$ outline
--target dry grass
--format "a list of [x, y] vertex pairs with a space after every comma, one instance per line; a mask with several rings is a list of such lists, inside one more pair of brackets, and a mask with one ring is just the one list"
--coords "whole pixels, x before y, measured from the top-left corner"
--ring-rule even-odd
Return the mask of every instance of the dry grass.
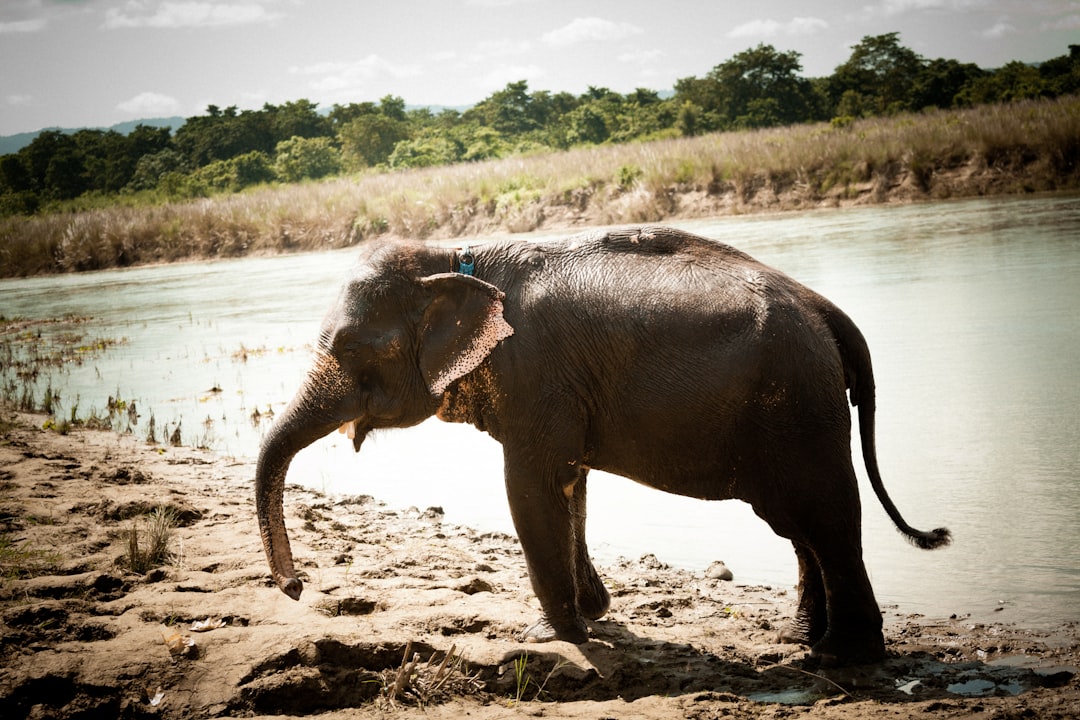
[[[1080, 188], [1080, 97], [1068, 98], [862, 120], [837, 126], [822, 124], [595, 147], [404, 172], [364, 174], [292, 186], [258, 188], [236, 195], [147, 207], [116, 207], [0, 221], [0, 274], [7, 276], [77, 271], [145, 263], [344, 247], [382, 233], [415, 238], [472, 236], [500, 231], [525, 232], [542, 227], [656, 221], [677, 216], [816, 206], [867, 196], [882, 202], [899, 191], [907, 200]], [[685, 201], [691, 195], [700, 199], [694, 208]]]
[[125, 534], [126, 547], [125, 563], [129, 570], [135, 573], [142, 574], [156, 567], [171, 562], [173, 556], [169, 548], [173, 531], [177, 524], [177, 514], [172, 508], [158, 508], [140, 520], [134, 518]]
[[462, 655], [458, 654], [456, 645], [452, 645], [441, 662], [437, 662], [434, 655], [425, 663], [421, 662], [419, 653], [412, 653], [412, 641], [406, 645], [402, 662], [398, 668], [385, 670], [382, 674], [381, 701], [390, 709], [396, 708], [399, 704], [414, 705], [422, 708], [445, 701], [451, 697], [474, 695], [482, 691], [483, 687], [478, 674], [469, 671]]

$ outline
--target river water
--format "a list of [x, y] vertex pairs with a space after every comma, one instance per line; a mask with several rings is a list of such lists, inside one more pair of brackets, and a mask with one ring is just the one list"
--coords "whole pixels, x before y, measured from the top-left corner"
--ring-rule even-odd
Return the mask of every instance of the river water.
[[[870, 489], [855, 445], [864, 506], [864, 554], [880, 603], [891, 612], [1045, 624], [1080, 618], [1080, 197], [981, 200], [681, 222], [678, 226], [735, 245], [814, 288], [844, 308], [866, 334], [874, 359], [878, 392], [877, 447], [886, 486], [909, 523], [921, 528], [949, 526], [955, 544], [935, 552], [916, 551], [896, 533]], [[281, 410], [301, 380], [318, 326], [355, 251], [165, 266], [0, 282], [0, 315], [52, 319], [72, 313], [92, 318], [78, 329], [92, 337], [122, 339], [123, 343], [37, 378], [39, 398], [48, 382], [60, 396], [60, 412], [104, 410], [110, 396], [136, 401], [140, 417], [130, 431], [145, 438], [151, 414], [159, 441], [179, 423], [183, 441], [241, 457], [255, 456], [268, 413]], [[343, 436], [334, 434], [299, 454], [288, 480], [336, 494], [370, 494], [398, 508], [442, 506], [449, 522], [512, 533], [503, 487], [500, 445], [471, 427], [432, 420], [415, 428], [380, 432], [356, 456]], [[737, 581], [791, 589], [797, 581], [793, 551], [740, 502], [710, 503], [667, 495], [603, 473], [590, 474], [589, 545], [599, 563], [651, 553], [665, 563], [700, 571], [719, 558], [732, 568]], [[45, 340], [64, 325], [42, 327]], [[8, 368], [0, 368], [5, 384], [13, 380]]]

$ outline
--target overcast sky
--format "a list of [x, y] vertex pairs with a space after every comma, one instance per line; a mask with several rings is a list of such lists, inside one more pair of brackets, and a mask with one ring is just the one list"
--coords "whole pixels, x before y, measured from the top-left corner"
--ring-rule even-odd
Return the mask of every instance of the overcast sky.
[[202, 115], [209, 104], [255, 108], [305, 98], [324, 106], [399, 95], [409, 104], [469, 105], [514, 81], [527, 79], [530, 89], [583, 93], [591, 84], [625, 93], [635, 88], [670, 89], [678, 78], [705, 75], [712, 67], [761, 42], [801, 53], [805, 76], [828, 75], [849, 56], [851, 46], [865, 36], [899, 31], [902, 44], [927, 58], [945, 57], [993, 68], [1011, 60], [1040, 61], [1068, 53], [1068, 43], [1080, 43], [1080, 0], [299, 0], [230, 0], [218, 3], [177, 0], [0, 0], [0, 135], [49, 127], [105, 126], [138, 118]]

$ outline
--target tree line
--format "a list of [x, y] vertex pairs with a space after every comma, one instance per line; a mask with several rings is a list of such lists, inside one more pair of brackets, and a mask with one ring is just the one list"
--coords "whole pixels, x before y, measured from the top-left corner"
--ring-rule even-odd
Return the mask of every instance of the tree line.
[[1080, 45], [1069, 45], [1069, 53], [1034, 66], [1015, 61], [993, 71], [947, 59], [927, 60], [900, 43], [898, 32], [863, 38], [830, 77], [803, 78], [800, 53], [762, 44], [738, 53], [703, 76], [679, 79], [669, 98], [646, 88], [623, 94], [592, 86], [582, 95], [529, 90], [526, 81], [513, 82], [465, 111], [409, 109], [402, 98], [390, 94], [379, 101], [335, 105], [324, 114], [308, 99], [250, 110], [209, 106], [205, 114], [189, 118], [177, 131], [140, 125], [128, 135], [104, 130], [45, 131], [21, 151], [0, 157], [0, 215], [35, 214], [75, 200], [110, 203], [131, 195], [146, 202], [204, 196], [271, 182], [289, 183], [371, 168], [398, 169], [466, 162], [594, 144], [614, 143], [825, 121], [841, 127], [858, 118], [1080, 93]]

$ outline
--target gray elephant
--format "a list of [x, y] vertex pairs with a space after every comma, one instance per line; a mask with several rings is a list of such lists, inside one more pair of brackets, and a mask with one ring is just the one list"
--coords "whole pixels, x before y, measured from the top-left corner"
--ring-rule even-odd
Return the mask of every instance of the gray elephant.
[[919, 531], [907, 525], [886, 493], [877, 466], [874, 443], [875, 387], [867, 344], [849, 317], [820, 295], [732, 247], [678, 230], [649, 226], [585, 233], [560, 241], [491, 243], [467, 252], [415, 243], [370, 241], [323, 323], [312, 366], [302, 386], [264, 438], [256, 470], [257, 515], [272, 576], [282, 591], [296, 600], [301, 592], [283, 519], [283, 484], [294, 454], [340, 426], [348, 426], [357, 452], [371, 429], [413, 426], [434, 414], [445, 421], [471, 423], [502, 443], [508, 502], [543, 616], [522, 637], [537, 641], [587, 642], [587, 621], [603, 617], [611, 600], [590, 559], [585, 537], [587, 475], [590, 467], [612, 472], [667, 492], [709, 500], [741, 499], [794, 547], [800, 573], [798, 613], [782, 639], [808, 644], [824, 664], [875, 662], [884, 657], [882, 621], [862, 559], [860, 499], [850, 449], [851, 420], [846, 395], [858, 409], [863, 458], [876, 495], [899, 530], [918, 547], [935, 548], [949, 543], [949, 530]]

